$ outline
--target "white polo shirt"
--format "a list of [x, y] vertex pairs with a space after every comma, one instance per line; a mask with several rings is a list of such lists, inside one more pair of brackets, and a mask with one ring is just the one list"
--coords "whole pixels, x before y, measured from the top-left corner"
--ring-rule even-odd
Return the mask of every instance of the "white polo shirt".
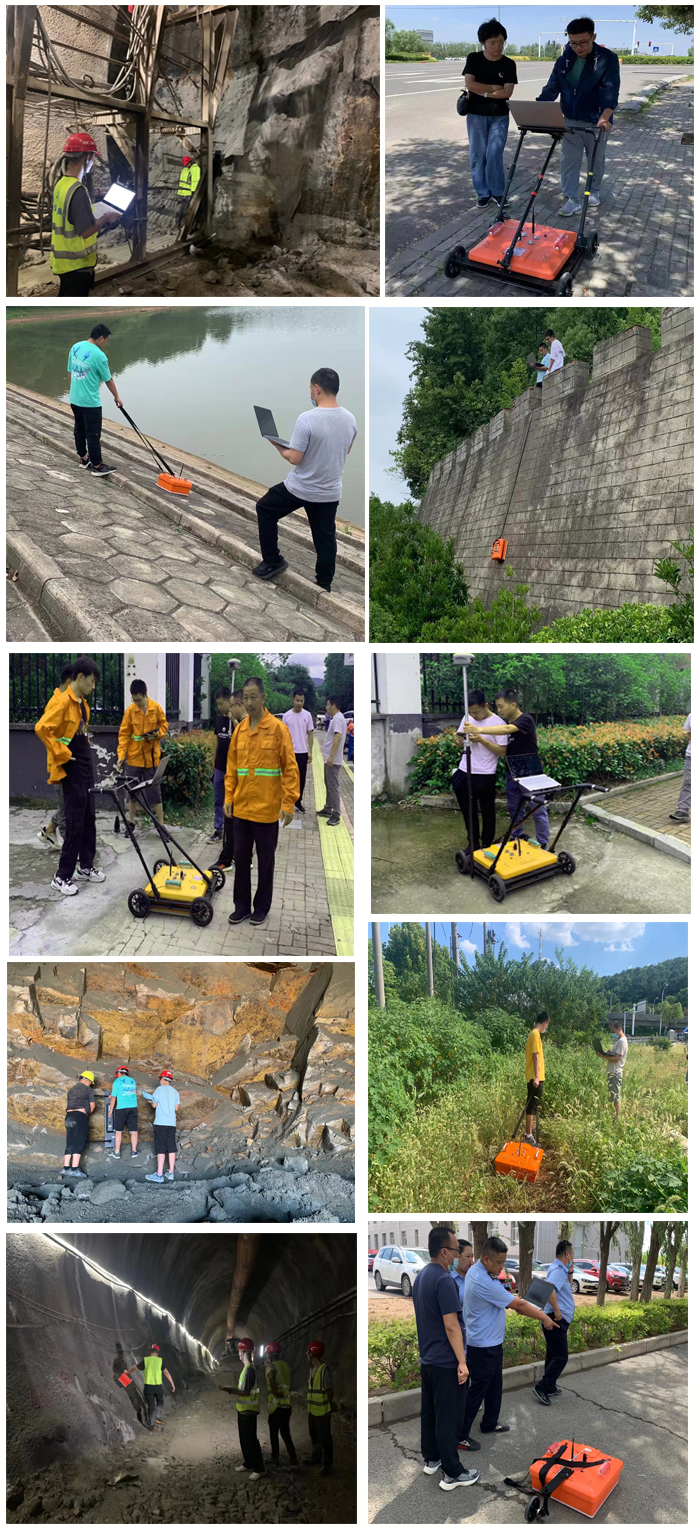
[[[472, 742], [471, 749], [471, 765], [473, 774], [495, 774], [500, 758], [480, 742]], [[459, 732], [463, 731], [468, 724], [476, 727], [483, 726], [490, 727], [499, 721], [497, 716], [493, 715], [480, 723], [470, 716], [463, 717], [460, 726]], [[508, 735], [492, 735], [492, 741], [503, 746], [507, 745]], [[466, 745], [458, 768], [466, 773], [467, 769], [466, 750]]]

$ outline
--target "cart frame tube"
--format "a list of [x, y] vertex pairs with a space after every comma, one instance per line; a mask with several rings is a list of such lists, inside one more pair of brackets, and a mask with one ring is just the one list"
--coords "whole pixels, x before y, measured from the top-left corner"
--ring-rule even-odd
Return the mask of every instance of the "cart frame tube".
[[564, 130], [552, 131], [552, 141], [543, 165], [539, 172], [525, 210], [509, 247], [504, 253], [502, 260], [498, 264], [505, 270], [509, 270], [513, 253], [520, 237], [526, 221], [531, 210], [534, 212], [534, 205], [549, 164], [557, 144], [563, 136]]

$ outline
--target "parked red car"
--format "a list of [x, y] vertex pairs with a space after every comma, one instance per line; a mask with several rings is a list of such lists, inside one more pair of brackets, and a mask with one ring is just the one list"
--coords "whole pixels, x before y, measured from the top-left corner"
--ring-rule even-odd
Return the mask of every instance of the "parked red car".
[[[600, 1263], [592, 1260], [579, 1259], [573, 1261], [573, 1290], [577, 1291], [577, 1274], [581, 1277], [578, 1288], [583, 1289], [593, 1281], [595, 1281], [596, 1287], [600, 1277]], [[627, 1282], [623, 1274], [617, 1270], [612, 1270], [608, 1268], [606, 1272], [606, 1282], [608, 1291], [621, 1292], [625, 1290]]]
[[377, 1248], [368, 1250], [368, 1270], [371, 1274], [373, 1267], [373, 1262], [378, 1252]]

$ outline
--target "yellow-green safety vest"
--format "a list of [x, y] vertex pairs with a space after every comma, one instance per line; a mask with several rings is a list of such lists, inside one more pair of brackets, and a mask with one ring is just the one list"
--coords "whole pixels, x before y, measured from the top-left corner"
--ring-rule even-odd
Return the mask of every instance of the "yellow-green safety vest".
[[97, 232], [85, 238], [77, 232], [70, 220], [70, 206], [75, 190], [82, 184], [77, 178], [64, 176], [59, 179], [54, 190], [50, 263], [52, 272], [59, 275], [82, 269], [95, 268], [97, 256]]
[[237, 1397], [236, 1406], [238, 1412], [250, 1412], [259, 1413], [260, 1409], [259, 1398], [259, 1386], [256, 1379], [255, 1385], [248, 1394], [243, 1391], [247, 1371], [255, 1368], [251, 1361], [246, 1363], [239, 1376], [238, 1385], [239, 1396]]
[[150, 1355], [144, 1358], [144, 1381], [146, 1385], [162, 1386], [162, 1379], [163, 1361], [161, 1357], [156, 1355]]
[[[268, 1415], [272, 1414], [278, 1408], [291, 1408], [292, 1404], [291, 1393], [291, 1379], [289, 1367], [285, 1361], [278, 1360], [266, 1366]], [[269, 1382], [270, 1375], [274, 1371], [278, 1391], [281, 1395], [277, 1396], [272, 1392]]]
[[327, 1366], [323, 1362], [315, 1373], [310, 1371], [307, 1395], [308, 1412], [317, 1417], [331, 1413], [331, 1404], [326, 1389], [326, 1376]]
[[189, 198], [193, 195], [199, 183], [201, 176], [201, 170], [198, 165], [194, 164], [182, 168], [180, 175], [178, 190], [178, 196]]

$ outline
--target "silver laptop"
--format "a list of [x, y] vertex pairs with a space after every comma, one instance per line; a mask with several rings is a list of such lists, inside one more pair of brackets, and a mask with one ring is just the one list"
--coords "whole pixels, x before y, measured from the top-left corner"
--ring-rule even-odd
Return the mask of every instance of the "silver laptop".
[[284, 440], [279, 436], [272, 412], [266, 408], [254, 405], [254, 409], [261, 434], [264, 438], [269, 440], [273, 443], [285, 447], [289, 445], [288, 441]]
[[565, 130], [566, 126], [565, 119], [558, 102], [514, 101], [511, 98], [508, 102], [509, 109], [517, 126], [536, 130], [548, 131], [554, 128]]

